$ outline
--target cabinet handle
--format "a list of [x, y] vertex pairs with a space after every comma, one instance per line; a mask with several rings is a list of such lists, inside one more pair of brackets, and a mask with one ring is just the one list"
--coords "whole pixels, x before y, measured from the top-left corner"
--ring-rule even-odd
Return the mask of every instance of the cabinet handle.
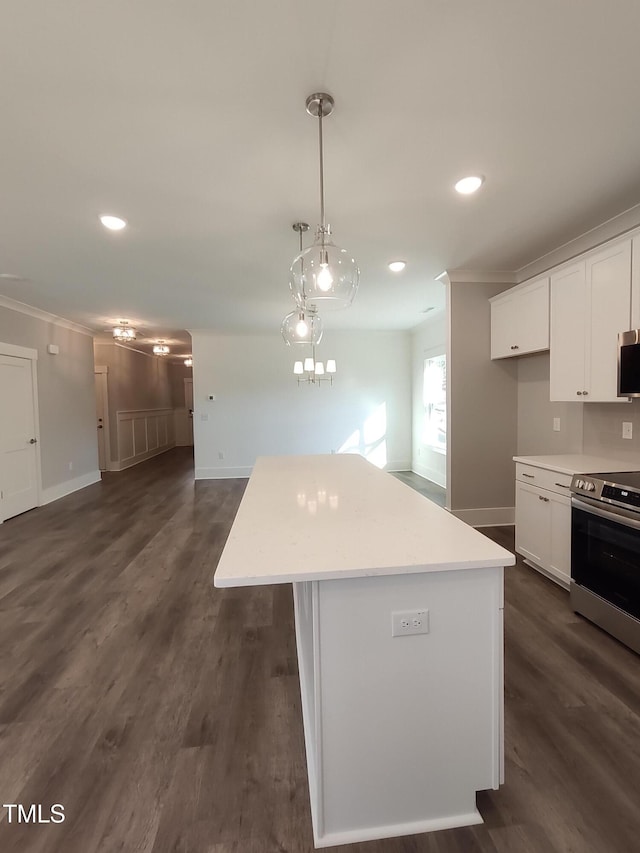
[[589, 392], [588, 391], [584, 391], [581, 393], [585, 396], [587, 396]]
[[576, 393], [577, 395], [581, 395], [584, 393], [581, 391], [577, 391]]
[[549, 502], [549, 498], [545, 497], [544, 497], [541, 495], [539, 495], [539, 500], [546, 501], [544, 502]]
[[526, 478], [535, 479], [535, 476], [530, 474], [524, 473], [521, 475]]
[[556, 482], [555, 484], [556, 486], [568, 489], [570, 489], [570, 485], [565, 484]]
[[513, 345], [509, 348], [511, 348], [511, 350], [515, 350], [519, 349], [519, 346], [517, 345]]

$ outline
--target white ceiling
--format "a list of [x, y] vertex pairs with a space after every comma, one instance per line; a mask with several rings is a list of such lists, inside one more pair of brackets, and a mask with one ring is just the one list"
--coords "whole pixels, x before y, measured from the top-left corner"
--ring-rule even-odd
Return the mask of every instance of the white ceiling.
[[[101, 331], [124, 316], [144, 328], [147, 337], [175, 337], [183, 328], [278, 332], [281, 319], [293, 306], [288, 291], [288, 267], [298, 248], [293, 221], [318, 222], [318, 124], [305, 113], [305, 96], [318, 90], [335, 96], [335, 112], [325, 123], [326, 202], [337, 243], [349, 249], [361, 265], [361, 289], [351, 310], [325, 315], [326, 328], [407, 329], [423, 321], [425, 308], [443, 305], [442, 287], [433, 280], [443, 269], [513, 270], [640, 201], [640, 119], [638, 112], [640, 5], [636, 0], [393, 0], [326, 0], [322, 4], [305, 0], [112, 0], [108, 3], [4, 0], [0, 33], [0, 117], [0, 273], [22, 276], [22, 281], [0, 278], [0, 293]], [[462, 198], [451, 189], [455, 179], [477, 171], [487, 176], [477, 196]], [[119, 234], [105, 232], [96, 219], [101, 212], [124, 216], [131, 226]], [[405, 273], [392, 275], [385, 264], [398, 257], [409, 262]]]

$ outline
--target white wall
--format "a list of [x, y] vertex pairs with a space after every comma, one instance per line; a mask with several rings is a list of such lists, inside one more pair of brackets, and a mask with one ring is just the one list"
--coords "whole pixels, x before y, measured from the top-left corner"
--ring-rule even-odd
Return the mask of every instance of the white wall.
[[[297, 354], [276, 335], [224, 335], [206, 331], [192, 331], [194, 367], [194, 433], [196, 478], [248, 476], [258, 455], [331, 453], [349, 450], [360, 453], [392, 470], [408, 470], [411, 462], [411, 363], [410, 334], [406, 332], [327, 332], [317, 352], [318, 359], [336, 358], [338, 371], [333, 387], [298, 387], [292, 371]], [[207, 400], [208, 394], [216, 394], [215, 403]]]
[[[61, 324], [51, 315], [36, 311], [32, 314], [6, 307], [9, 300], [3, 297], [4, 304], [0, 306], [0, 342], [38, 350], [37, 372], [42, 486], [42, 502], [47, 502], [101, 479], [98, 467], [96, 429], [96, 410], [93, 367], [93, 339], [90, 335]], [[46, 351], [49, 343], [58, 345], [60, 354], [52, 355]]]
[[422, 438], [424, 413], [423, 398], [423, 385], [424, 359], [446, 352], [447, 318], [444, 309], [412, 330], [412, 470], [418, 474], [445, 488], [446, 488], [446, 455], [423, 443]]

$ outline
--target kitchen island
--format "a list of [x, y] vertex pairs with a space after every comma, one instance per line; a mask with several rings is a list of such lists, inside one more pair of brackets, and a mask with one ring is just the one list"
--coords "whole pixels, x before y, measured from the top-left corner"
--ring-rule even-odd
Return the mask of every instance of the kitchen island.
[[476, 791], [498, 787], [503, 779], [503, 567], [516, 562], [512, 554], [388, 474], [355, 454], [258, 458], [215, 574], [214, 584], [220, 588], [288, 582], [293, 585], [297, 647], [314, 841], [320, 847], [463, 826], [483, 822], [475, 803]]

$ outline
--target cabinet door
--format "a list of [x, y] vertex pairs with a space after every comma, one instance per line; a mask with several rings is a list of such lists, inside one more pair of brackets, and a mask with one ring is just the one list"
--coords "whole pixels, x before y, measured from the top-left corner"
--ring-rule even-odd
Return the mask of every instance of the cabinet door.
[[631, 242], [629, 239], [588, 258], [586, 263], [587, 303], [587, 350], [585, 388], [588, 393], [585, 401], [604, 402], [626, 402], [626, 398], [618, 398], [617, 393], [617, 353], [618, 333], [630, 329], [631, 315]]
[[586, 268], [584, 262], [579, 262], [551, 276], [550, 295], [550, 401], [584, 401], [583, 392], [586, 388], [585, 379], [586, 317]]
[[491, 300], [491, 358], [495, 359], [520, 355], [549, 349], [549, 278], [545, 277], [524, 287], [519, 287]]
[[540, 565], [547, 565], [550, 549], [550, 501], [545, 501], [546, 492], [521, 482], [516, 482], [516, 515], [515, 550], [525, 557]]
[[491, 359], [495, 359], [513, 356], [518, 351], [514, 350], [516, 332], [514, 327], [517, 319], [517, 306], [514, 293], [498, 298], [491, 302]]
[[571, 559], [571, 502], [568, 496], [559, 495], [549, 492], [547, 496], [549, 500], [548, 506], [550, 514], [550, 549], [548, 565], [545, 567], [567, 588], [569, 588]]

